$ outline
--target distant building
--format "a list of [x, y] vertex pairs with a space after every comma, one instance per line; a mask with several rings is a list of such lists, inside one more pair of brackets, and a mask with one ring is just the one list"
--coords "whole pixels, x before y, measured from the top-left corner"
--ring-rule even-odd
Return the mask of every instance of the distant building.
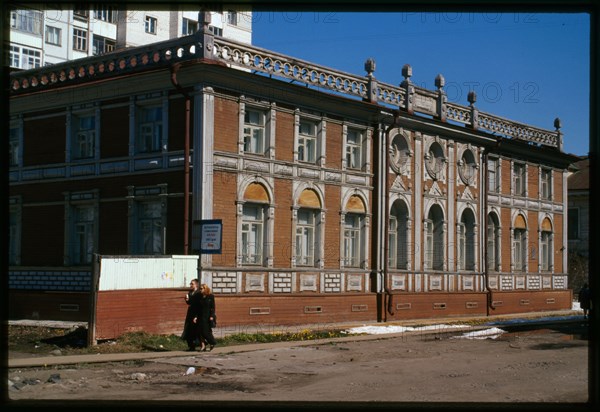
[[[374, 60], [365, 62], [366, 75], [352, 75], [215, 35], [203, 26], [201, 31], [182, 38], [11, 74], [10, 81], [10, 317], [88, 318], [94, 255], [141, 256], [195, 254], [190, 237], [196, 220], [222, 220], [222, 253], [201, 256], [198, 275], [218, 295], [219, 324], [283, 324], [378, 320], [516, 313], [571, 308], [572, 294], [567, 281], [567, 178], [569, 165], [578, 158], [563, 152], [559, 119], [554, 120], [555, 130], [546, 130], [478, 111], [475, 93], [468, 94], [469, 106], [447, 102], [442, 75], [435, 78], [435, 91], [412, 84], [412, 67], [405, 65], [400, 87], [376, 81]], [[130, 282], [127, 269], [122, 274], [124, 289], [103, 291], [97, 302], [121, 304], [103, 319], [127, 315], [113, 327], [155, 330], [170, 322], [179, 326], [179, 314], [171, 308], [188, 284], [157, 291]], [[149, 314], [160, 309], [160, 321]]]
[[[105, 54], [128, 47], [136, 47], [189, 35], [198, 30], [198, 11], [186, 10], [172, 10], [150, 11], [130, 10], [99, 4], [95, 8], [72, 10], [50, 10], [46, 6], [38, 8], [22, 8], [10, 11], [10, 29], [9, 66], [13, 69], [31, 69], [85, 57]], [[248, 11], [225, 10], [221, 12], [211, 12], [211, 29], [216, 35], [246, 43], [252, 43], [252, 13]]]

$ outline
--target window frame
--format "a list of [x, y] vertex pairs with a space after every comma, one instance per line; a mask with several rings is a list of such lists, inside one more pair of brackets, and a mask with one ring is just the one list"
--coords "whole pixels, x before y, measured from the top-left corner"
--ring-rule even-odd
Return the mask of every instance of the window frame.
[[[501, 184], [500, 169], [500, 158], [489, 157], [487, 161], [488, 161], [487, 167], [488, 181], [487, 180], [488, 188], [488, 192], [495, 193], [500, 193]], [[495, 165], [491, 168], [490, 165]]]
[[[240, 244], [241, 246], [241, 261], [242, 265], [251, 266], [263, 266], [265, 259], [265, 243], [267, 223], [266, 216], [267, 212], [266, 205], [252, 202], [247, 202], [242, 207], [241, 232]], [[252, 218], [249, 208], [255, 211], [256, 218]], [[252, 249], [255, 253], [250, 253]], [[250, 237], [249, 234], [255, 234]]]
[[[191, 35], [193, 34], [199, 30], [199, 25], [198, 21], [183, 17], [182, 20], [182, 36], [186, 36]], [[190, 28], [195, 28], [191, 31], [190, 32]]]
[[527, 166], [525, 163], [515, 162], [513, 164], [513, 195], [521, 197], [527, 197]]
[[[343, 226], [343, 257], [344, 267], [353, 268], [360, 268], [363, 260], [363, 251], [365, 218], [366, 218], [365, 214], [349, 212], [345, 214]], [[349, 252], [352, 252], [352, 256], [349, 256]], [[349, 221], [349, 217], [352, 222], [351, 224]]]
[[[45, 38], [44, 40], [46, 44], [53, 45], [59, 47], [63, 46], [62, 45], [62, 28], [57, 27], [48, 25], [46, 25], [45, 28]], [[52, 41], [55, 37], [57, 39], [53, 41]]]
[[527, 268], [527, 229], [519, 228], [514, 228], [513, 231], [512, 250], [513, 248], [513, 267], [515, 272], [526, 272]]
[[[244, 108], [243, 129], [243, 152], [248, 154], [261, 155], [265, 156], [267, 145], [267, 128], [268, 110], [258, 108], [246, 105]], [[260, 143], [254, 150], [248, 150], [254, 146], [252, 142], [254, 139], [254, 132], [260, 132]], [[258, 123], [254, 123], [250, 122], [249, 117], [251, 113], [257, 113], [259, 119]]]
[[545, 168], [541, 168], [540, 173], [540, 198], [543, 200], [552, 200], [553, 196], [552, 183], [553, 182], [552, 175], [552, 169]]
[[[314, 267], [317, 261], [318, 255], [317, 250], [319, 211], [311, 208], [299, 208], [297, 211], [295, 239], [295, 258], [296, 266], [301, 266]], [[300, 217], [301, 214], [306, 214], [309, 218], [306, 223], [302, 223]]]
[[[298, 161], [303, 163], [312, 164], [317, 164], [319, 156], [319, 121], [306, 118], [300, 118], [298, 126], [298, 140], [297, 145]], [[303, 127], [302, 126], [307, 124], [310, 125], [312, 130], [314, 127], [314, 135], [306, 133], [302, 131]]]
[[77, 27], [73, 27], [73, 39], [72, 49], [76, 51], [84, 52], [88, 52], [88, 31]]
[[158, 18], [148, 15], [146, 15], [144, 21], [144, 25], [145, 33], [150, 34], [156, 35], [157, 34]]
[[[162, 101], [154, 104], [139, 104], [135, 105], [135, 152], [140, 154], [155, 153], [160, 153], [163, 149], [163, 135], [165, 132], [165, 115]], [[148, 120], [145, 117], [151, 113], [153, 117], [160, 114], [160, 119], [153, 118]]]
[[[76, 160], [87, 160], [95, 158], [97, 141], [97, 135], [96, 130], [98, 123], [95, 113], [87, 113], [73, 113], [71, 116], [71, 159]], [[91, 127], [82, 129], [82, 122], [85, 119], [91, 119], [92, 121]], [[82, 144], [83, 143], [84, 147], [87, 146], [87, 150], [82, 150]], [[82, 136], [84, 140], [82, 143], [80, 138]]]

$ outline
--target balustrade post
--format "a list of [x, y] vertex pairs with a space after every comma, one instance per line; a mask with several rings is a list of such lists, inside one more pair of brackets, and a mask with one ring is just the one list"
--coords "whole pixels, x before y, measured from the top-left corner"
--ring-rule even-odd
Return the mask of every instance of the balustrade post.
[[560, 130], [562, 126], [561, 120], [557, 117], [554, 121], [554, 126], [556, 130], [557, 140], [556, 144], [558, 148], [562, 153], [563, 149], [563, 134]]
[[210, 12], [203, 9], [199, 13], [198, 20], [201, 25], [200, 30], [196, 33], [198, 37], [198, 46], [200, 50], [199, 58], [207, 58], [212, 59], [214, 52], [214, 35], [209, 28], [211, 21], [211, 16]]
[[364, 68], [367, 73], [367, 91], [368, 95], [367, 100], [371, 103], [377, 103], [378, 98], [377, 95], [377, 82], [373, 74], [375, 70], [376, 65], [375, 64], [375, 60], [371, 58], [368, 58], [364, 65]]
[[405, 92], [405, 97], [404, 106], [406, 111], [410, 114], [414, 114], [413, 107], [413, 103], [414, 87], [409, 79], [412, 75], [412, 68], [409, 64], [405, 64], [402, 68], [402, 74], [405, 79], [404, 79], [400, 85], [400, 87], [404, 88]]
[[438, 89], [437, 108], [437, 118], [443, 122], [446, 122], [446, 107], [447, 97], [445, 92], [443, 88], [445, 84], [445, 79], [442, 74], [438, 74], [435, 79], [435, 85]]
[[474, 130], [478, 129], [478, 111], [475, 105], [477, 98], [475, 91], [470, 91], [468, 94], [468, 102], [470, 103], [471, 115], [471, 122], [469, 126]]

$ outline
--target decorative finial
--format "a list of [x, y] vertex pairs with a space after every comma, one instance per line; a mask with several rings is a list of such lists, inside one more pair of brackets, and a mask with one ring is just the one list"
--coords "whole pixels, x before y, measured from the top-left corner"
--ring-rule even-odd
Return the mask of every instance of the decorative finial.
[[444, 87], [445, 83], [445, 79], [442, 74], [438, 74], [435, 79], [435, 86], [440, 90]]
[[376, 66], [375, 61], [373, 58], [369, 58], [365, 61], [364, 68], [368, 75], [370, 77], [375, 70]]
[[562, 123], [560, 119], [560, 118], [556, 117], [554, 121], [554, 127], [555, 127], [557, 131], [562, 128]]
[[409, 65], [411, 64], [405, 64], [402, 68], [402, 76], [408, 81], [409, 79], [412, 75], [412, 67]]
[[469, 91], [468, 96], [468, 101], [472, 107], [474, 104], [477, 100], [477, 96], [475, 92], [475, 91], [471, 90], [473, 91]]

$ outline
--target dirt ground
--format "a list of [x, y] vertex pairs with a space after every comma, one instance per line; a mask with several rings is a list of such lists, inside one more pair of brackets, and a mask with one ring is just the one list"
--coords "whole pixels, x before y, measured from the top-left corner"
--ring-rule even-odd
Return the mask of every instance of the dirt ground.
[[153, 360], [40, 368], [10, 369], [7, 376], [14, 386], [7, 391], [12, 404], [19, 405], [19, 400], [91, 400], [114, 401], [141, 400], [145, 402], [184, 401], [197, 400], [208, 401], [265, 402], [285, 401], [312, 402], [484, 402], [515, 403], [520, 402], [585, 403], [588, 399], [588, 342], [584, 336], [551, 329], [541, 329], [533, 331], [505, 333], [498, 338], [476, 340], [456, 338], [457, 333], [420, 334], [389, 337], [378, 335], [363, 341], [346, 340], [327, 343], [315, 342], [305, 346], [290, 344], [240, 353], [224, 347], [209, 353], [198, 352], [182, 357], [167, 357]]

